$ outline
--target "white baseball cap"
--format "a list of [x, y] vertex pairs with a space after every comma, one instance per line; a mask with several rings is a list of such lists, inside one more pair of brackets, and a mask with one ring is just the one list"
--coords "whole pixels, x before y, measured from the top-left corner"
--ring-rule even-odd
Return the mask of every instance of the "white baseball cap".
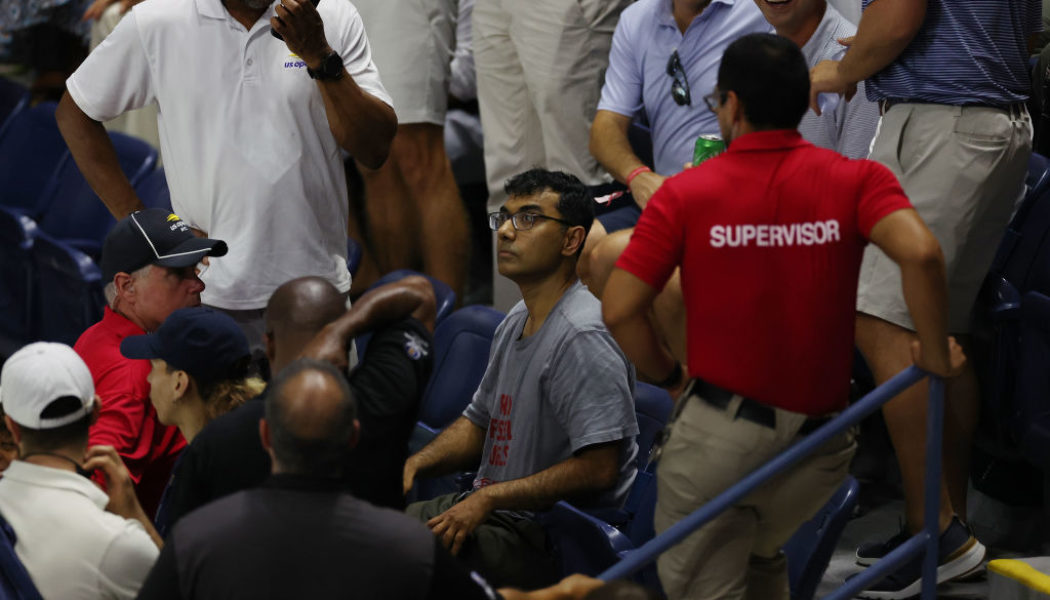
[[[5, 414], [21, 426], [38, 430], [54, 429], [74, 422], [92, 412], [94, 401], [94, 388], [91, 375], [85, 363], [70, 347], [63, 344], [48, 342], [37, 342], [25, 346], [16, 352], [4, 363], [0, 376], [0, 402]], [[52, 402], [62, 397], [74, 397], [81, 401], [80, 407], [72, 412], [45, 418], [42, 414]]]

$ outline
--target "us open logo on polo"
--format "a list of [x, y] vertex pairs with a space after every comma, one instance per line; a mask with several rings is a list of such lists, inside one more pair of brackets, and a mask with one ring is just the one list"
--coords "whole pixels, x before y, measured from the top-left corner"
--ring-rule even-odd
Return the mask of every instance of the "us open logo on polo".
[[290, 54], [286, 60], [283, 65], [285, 69], [299, 69], [307, 67], [305, 63], [301, 58], [294, 54]]
[[429, 354], [429, 344], [420, 337], [408, 332], [403, 332], [404, 338], [404, 348], [408, 357], [416, 362]]

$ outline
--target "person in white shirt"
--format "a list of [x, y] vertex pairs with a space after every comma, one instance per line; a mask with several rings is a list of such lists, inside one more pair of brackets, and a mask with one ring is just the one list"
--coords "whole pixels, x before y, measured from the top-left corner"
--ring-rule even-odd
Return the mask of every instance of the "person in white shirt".
[[[19, 446], [21, 456], [6, 469], [0, 479], [0, 513], [16, 534], [15, 551], [43, 598], [78, 600], [134, 598], [159, 554], [160, 539], [137, 500], [127, 471], [112, 446], [87, 446], [89, 426], [97, 415], [99, 406], [88, 367], [69, 346], [39, 341], [20, 349], [7, 360], [0, 372], [0, 404], [4, 413], [4, 421]], [[108, 493], [99, 489], [86, 475], [97, 468], [106, 475]]]
[[306, 0], [188, 0], [184, 2], [144, 2], [135, 6], [67, 81], [67, 92], [55, 113], [59, 127], [84, 177], [118, 220], [143, 206], [121, 169], [101, 123], [132, 109], [156, 103], [162, 153], [174, 212], [200, 232], [226, 240], [234, 251], [203, 273], [203, 304], [226, 311], [240, 323], [253, 349], [262, 349], [263, 309], [274, 290], [288, 280], [307, 275], [321, 275], [343, 292], [350, 290], [351, 278], [346, 264], [348, 197], [341, 149], [366, 167], [377, 168], [386, 160], [397, 123], [390, 98], [379, 78], [360, 16], [351, 2], [325, 0], [316, 7]]

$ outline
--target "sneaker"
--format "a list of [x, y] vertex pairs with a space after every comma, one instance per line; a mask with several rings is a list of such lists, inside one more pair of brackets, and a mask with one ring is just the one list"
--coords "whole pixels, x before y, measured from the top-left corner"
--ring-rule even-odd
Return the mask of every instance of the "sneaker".
[[[941, 535], [939, 541], [939, 565], [937, 571], [937, 584], [967, 575], [980, 567], [985, 555], [985, 548], [972, 534], [968, 528], [957, 517], [953, 517], [951, 524]], [[860, 593], [857, 597], [882, 600], [895, 600], [913, 597], [920, 594], [923, 559], [923, 555], [919, 554], [901, 566], [895, 571], [870, 588]]]
[[909, 539], [911, 535], [907, 530], [902, 519], [899, 524], [899, 531], [888, 539], [880, 541], [866, 543], [860, 546], [856, 551], [856, 564], [865, 567], [873, 565], [900, 545]]

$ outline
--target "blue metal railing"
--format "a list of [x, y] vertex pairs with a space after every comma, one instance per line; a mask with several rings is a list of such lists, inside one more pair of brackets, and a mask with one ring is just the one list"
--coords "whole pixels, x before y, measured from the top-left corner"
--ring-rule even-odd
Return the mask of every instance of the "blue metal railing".
[[[915, 366], [911, 366], [877, 388], [819, 429], [751, 473], [736, 484], [640, 547], [598, 576], [602, 580], [608, 581], [629, 576], [654, 560], [660, 554], [670, 548], [773, 477], [800, 461], [835, 436], [844, 432], [904, 390], [928, 375]], [[924, 551], [922, 600], [935, 600], [939, 529], [938, 525], [941, 470], [941, 436], [943, 421], [943, 380], [931, 374], [927, 423], [924, 521], [924, 529], [878, 562], [852, 578], [824, 600], [851, 598], [864, 589], [879, 581], [901, 564]]]

